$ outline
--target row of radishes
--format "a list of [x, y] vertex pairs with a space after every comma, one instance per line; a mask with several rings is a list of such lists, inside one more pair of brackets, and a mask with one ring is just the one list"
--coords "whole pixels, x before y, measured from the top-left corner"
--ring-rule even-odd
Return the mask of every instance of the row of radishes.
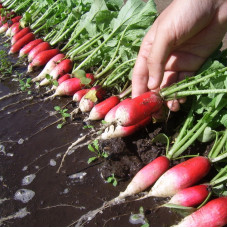
[[[9, 53], [21, 52], [19, 56], [28, 55], [30, 63], [28, 68], [30, 72], [34, 67], [46, 65], [40, 75], [33, 79], [33, 81], [44, 80], [41, 85], [45, 84], [49, 82], [45, 77], [48, 73], [54, 80], [61, 76], [58, 80], [59, 84], [54, 95], [74, 95], [75, 99], [81, 100], [79, 106], [82, 111], [90, 111], [92, 107], [89, 118], [93, 120], [96, 119], [104, 119], [110, 123], [117, 123], [119, 126], [115, 128], [112, 124], [102, 135], [102, 139], [128, 135], [134, 132], [138, 127], [145, 126], [150, 120], [151, 114], [157, 111], [161, 108], [163, 101], [159, 95], [151, 92], [146, 93], [141, 96], [134, 99], [127, 99], [121, 102], [118, 96], [113, 96], [104, 101], [94, 106], [97, 99], [102, 99], [104, 93], [101, 87], [97, 86], [89, 90], [80, 90], [83, 86], [79, 78], [74, 78], [69, 74], [64, 74], [70, 72], [72, 67], [72, 62], [68, 59], [64, 59], [64, 55], [59, 53], [58, 49], [51, 49], [50, 45], [40, 39], [35, 39], [35, 37], [28, 27], [20, 30], [20, 28], [16, 21], [7, 31], [7, 35], [14, 36], [11, 40], [12, 46]], [[206, 185], [192, 187], [194, 191], [185, 188], [192, 186], [208, 173], [210, 168], [210, 164], [208, 159], [201, 157], [191, 159], [165, 172], [169, 166], [169, 160], [164, 157], [159, 157], [145, 167], [135, 177], [129, 185], [125, 192], [120, 194], [119, 198], [121, 198], [143, 191], [157, 181], [150, 192], [148, 196], [171, 196], [176, 193], [178, 194], [171, 199], [171, 203], [180, 204], [184, 206], [194, 206], [200, 203], [207, 197], [208, 193]], [[208, 210], [212, 213], [204, 215], [210, 215], [211, 220], [203, 220], [199, 221], [199, 218], [195, 219], [192, 225], [192, 219], [195, 215], [194, 214], [184, 220], [184, 225], [191, 226], [208, 225], [208, 221], [210, 221], [209, 225], [216, 226], [224, 225], [226, 222], [226, 198], [222, 198], [210, 203], [195, 213], [196, 215]], [[214, 210], [220, 211], [219, 216], [212, 216]], [[91, 79], [90, 83], [93, 84], [93, 79], [92, 74], [85, 75]], [[192, 198], [186, 202], [186, 198], [190, 198], [187, 194], [190, 192]]]
[[[64, 54], [59, 53], [59, 49], [53, 49], [48, 42], [45, 42], [41, 39], [36, 39], [35, 36], [29, 27], [20, 28], [20, 22], [17, 21], [10, 26], [4, 26], [4, 31], [7, 36], [11, 37], [11, 43], [12, 45], [8, 54], [14, 54], [19, 52], [20, 57], [28, 56], [28, 72], [32, 71], [34, 67], [40, 67], [45, 66], [39, 75], [31, 80], [34, 82], [41, 81], [40, 86], [48, 85], [51, 81], [46, 78], [47, 73], [51, 78], [53, 80], [58, 80], [58, 86], [52, 88], [56, 90], [53, 96], [64, 96], [62, 95], [73, 96], [74, 101], [79, 102], [79, 107], [82, 112], [87, 112], [91, 111], [89, 117], [90, 120], [99, 120], [104, 119], [111, 124], [111, 123], [118, 122], [118, 127], [114, 129], [113, 126], [111, 128], [107, 128], [102, 137], [104, 139], [109, 138], [126, 136], [136, 131], [139, 127], [144, 126], [150, 122], [149, 116], [154, 112], [158, 111], [162, 105], [162, 101], [160, 97], [152, 93], [148, 93], [136, 99], [132, 104], [137, 104], [141, 111], [136, 113], [137, 115], [131, 113], [136, 107], [131, 106], [130, 110], [121, 110], [123, 104], [128, 105], [130, 104], [130, 99], [122, 101], [119, 110], [118, 108], [116, 118], [114, 113], [118, 106], [117, 105], [120, 101], [121, 96], [112, 96], [96, 105], [94, 104], [104, 99], [106, 92], [101, 86], [96, 86], [91, 89], [82, 89], [85, 85], [81, 83], [80, 79], [73, 76], [73, 74], [68, 74], [72, 69], [73, 62], [69, 59], [66, 59]], [[87, 73], [86, 78], [90, 79], [89, 86], [90, 86], [94, 83], [94, 79], [92, 73]], [[145, 106], [144, 99], [149, 99], [152, 101], [148, 101]], [[124, 118], [127, 122], [126, 124], [120, 117]], [[128, 118], [132, 119], [132, 121], [128, 122]], [[18, 15], [18, 20], [21, 18]]]

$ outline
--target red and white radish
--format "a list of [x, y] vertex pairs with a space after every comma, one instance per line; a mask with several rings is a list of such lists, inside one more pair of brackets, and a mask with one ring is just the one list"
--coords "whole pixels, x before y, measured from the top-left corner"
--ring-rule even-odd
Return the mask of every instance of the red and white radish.
[[[69, 59], [66, 59], [62, 60], [59, 64], [58, 63], [55, 67], [49, 74], [51, 77], [51, 79], [56, 80], [61, 76], [62, 76], [67, 73], [71, 71], [73, 66], [72, 61]], [[45, 78], [41, 81], [40, 86], [44, 86], [50, 84], [50, 81], [47, 79]]]
[[57, 49], [49, 49], [51, 50], [46, 50], [38, 53], [34, 58], [30, 64], [29, 64], [28, 68], [28, 72], [31, 72], [32, 71], [34, 67], [42, 66], [46, 64], [47, 64], [48, 61], [59, 53], [59, 50]]
[[14, 53], [16, 53], [20, 51], [20, 49], [31, 41], [35, 39], [35, 37], [33, 33], [29, 33], [27, 34], [17, 41], [11, 48], [9, 52], [9, 54]]
[[80, 101], [79, 106], [79, 110], [80, 108], [81, 112], [86, 112], [91, 111], [91, 110], [94, 106], [97, 101], [103, 100], [106, 93], [106, 92], [102, 87], [98, 85], [90, 89], [90, 91], [85, 95], [84, 95]]
[[221, 197], [210, 201], [205, 205], [199, 209], [197, 211], [186, 217], [177, 225], [174, 227], [222, 227], [226, 225], [227, 223], [227, 197]]
[[43, 51], [48, 50], [51, 48], [48, 42], [42, 42], [37, 45], [29, 52], [28, 57], [28, 61], [30, 62], [34, 59], [37, 54]]
[[81, 102], [80, 101], [85, 94], [89, 92], [90, 89], [82, 89], [78, 91], [73, 95], [73, 101], [77, 102]]
[[198, 156], [187, 160], [173, 167], [161, 176], [152, 188], [149, 193], [149, 196], [162, 197], [167, 197], [175, 195], [177, 192], [181, 190], [191, 186], [196, 183], [209, 173], [209, 171], [211, 166], [210, 162], [208, 158], [202, 156]]
[[89, 116], [89, 120], [99, 120], [104, 119], [105, 115], [114, 107], [120, 102], [120, 100], [118, 96], [112, 96], [95, 105], [90, 112]]
[[12, 46], [14, 44], [20, 39], [31, 31], [30, 28], [26, 27], [27, 28], [24, 28], [12, 37], [11, 42]]
[[193, 207], [198, 205], [202, 203], [207, 197], [210, 192], [209, 189], [208, 191], [209, 186], [205, 184], [201, 185], [198, 185], [187, 188], [184, 189], [179, 191], [172, 197], [168, 203], [170, 204], [174, 204], [183, 206], [188, 207]]
[[32, 81], [34, 82], [39, 81], [45, 78], [47, 74], [48, 74], [57, 66], [59, 62], [63, 60], [65, 57], [65, 55], [63, 54], [58, 54], [55, 56], [51, 59], [50, 59], [44, 68], [37, 77], [33, 78]]
[[58, 79], [58, 85], [59, 85], [63, 82], [71, 78], [71, 75], [70, 74], [66, 74], [62, 76]]
[[5, 34], [9, 36], [14, 36], [16, 34], [21, 30], [20, 27], [20, 23], [18, 22], [14, 23], [7, 31], [8, 32], [9, 30], [9, 34]]
[[34, 40], [25, 45], [20, 51], [19, 53], [19, 57], [21, 57], [28, 54], [32, 49], [40, 43], [44, 41], [41, 39], [37, 39], [35, 40]]
[[168, 170], [170, 163], [168, 158], [164, 156], [160, 156], [148, 164], [139, 171], [128, 185], [125, 191], [120, 193], [119, 197], [117, 198], [125, 198], [125, 197], [133, 195], [143, 191], [149, 187], [156, 182], [157, 179], [164, 173]]
[[162, 98], [156, 93], [151, 91], [143, 94], [131, 100], [123, 105], [119, 106], [119, 107], [116, 111], [116, 123], [122, 126], [128, 126], [133, 125], [144, 119], [149, 116], [153, 113], [158, 111], [161, 107], [163, 103]]
[[106, 122], [111, 123], [115, 122], [116, 116], [116, 110], [122, 105], [123, 105], [131, 100], [131, 98], [126, 98], [126, 99], [122, 101], [110, 110], [106, 115], [104, 119]]
[[0, 28], [0, 34], [6, 32], [9, 27], [8, 23], [3, 24]]

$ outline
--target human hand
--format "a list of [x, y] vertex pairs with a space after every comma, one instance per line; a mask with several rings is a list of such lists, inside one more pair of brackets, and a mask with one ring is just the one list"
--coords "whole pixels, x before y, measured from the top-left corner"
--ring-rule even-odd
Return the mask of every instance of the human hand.
[[[149, 90], [154, 90], [158, 91], [163, 88], [183, 79], [187, 76], [192, 76], [220, 44], [226, 32], [227, 8], [227, 0], [199, 0], [195, 1], [191, 0], [174, 0], [159, 16], [150, 29], [144, 38], [137, 58], [133, 73], [132, 82], [132, 96], [133, 98]], [[185, 102], [185, 98], [183, 98], [178, 100], [168, 101], [167, 105], [171, 111], [178, 111], [180, 107], [179, 103]]]

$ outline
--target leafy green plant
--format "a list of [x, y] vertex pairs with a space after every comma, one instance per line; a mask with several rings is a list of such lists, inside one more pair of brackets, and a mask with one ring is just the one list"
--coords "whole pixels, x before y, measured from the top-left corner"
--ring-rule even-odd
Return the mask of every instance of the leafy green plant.
[[58, 124], [57, 127], [59, 129], [63, 128], [62, 127], [66, 122], [66, 118], [71, 116], [69, 115], [71, 114], [67, 113], [68, 109], [63, 109], [59, 106], [55, 106], [54, 108], [60, 115], [61, 113], [62, 119], [62, 123]]
[[149, 227], [149, 224], [147, 218], [145, 216], [144, 208], [141, 206], [139, 209], [139, 213], [137, 214], [131, 214], [130, 219], [130, 221], [135, 222], [133, 223], [137, 222], [137, 224], [141, 224], [140, 223], [142, 224], [141, 227]]
[[51, 85], [58, 86], [58, 81], [57, 80], [53, 80], [51, 76], [48, 74], [47, 73], [46, 78], [50, 83]]
[[86, 125], [82, 127], [84, 128], [82, 129], [90, 129], [95, 127], [91, 125]]
[[9, 56], [7, 55], [6, 51], [2, 50], [0, 50], [0, 70], [1, 74], [0, 72], [1, 77], [12, 75], [13, 68], [12, 64], [8, 59], [7, 57]]
[[20, 89], [22, 91], [28, 91], [28, 94], [31, 94], [31, 90], [28, 90], [31, 88], [31, 84], [32, 80], [31, 78], [26, 78], [24, 79], [19, 79]]
[[98, 140], [95, 140], [92, 142], [93, 143], [88, 145], [88, 149], [96, 155], [94, 156], [89, 158], [87, 162], [89, 164], [94, 161], [98, 159], [99, 158], [107, 158], [108, 156], [109, 155], [105, 152], [101, 152], [99, 149], [99, 147]]
[[113, 173], [111, 176], [107, 178], [107, 183], [112, 183], [113, 186], [116, 187], [118, 183], [118, 182], [115, 176], [114, 175]]

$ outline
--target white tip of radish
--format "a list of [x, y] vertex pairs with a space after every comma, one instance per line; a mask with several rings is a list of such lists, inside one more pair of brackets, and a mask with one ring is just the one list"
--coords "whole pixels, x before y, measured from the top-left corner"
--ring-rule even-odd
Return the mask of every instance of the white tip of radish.
[[44, 86], [50, 84], [49, 80], [45, 78], [45, 79], [42, 80], [40, 84], [40, 86]]
[[88, 119], [91, 120], [99, 120], [100, 118], [100, 116], [98, 112], [94, 109], [92, 109], [89, 115]]
[[110, 139], [116, 136], [114, 134], [115, 129], [114, 125], [110, 125], [112, 126], [107, 127], [104, 132], [103, 134], [102, 132], [101, 139], [105, 140]]
[[28, 73], [33, 71], [33, 67], [30, 63], [28, 66], [28, 70], [27, 71]]
[[116, 120], [119, 125], [122, 125], [122, 123], [128, 122], [129, 118], [129, 114], [127, 110], [125, 109], [126, 108], [121, 106], [117, 109], [116, 114]]
[[80, 102], [79, 105], [79, 109], [80, 107], [81, 112], [86, 112], [90, 111], [93, 107], [94, 106], [94, 102], [92, 102], [92, 101], [88, 99], [83, 97]]

